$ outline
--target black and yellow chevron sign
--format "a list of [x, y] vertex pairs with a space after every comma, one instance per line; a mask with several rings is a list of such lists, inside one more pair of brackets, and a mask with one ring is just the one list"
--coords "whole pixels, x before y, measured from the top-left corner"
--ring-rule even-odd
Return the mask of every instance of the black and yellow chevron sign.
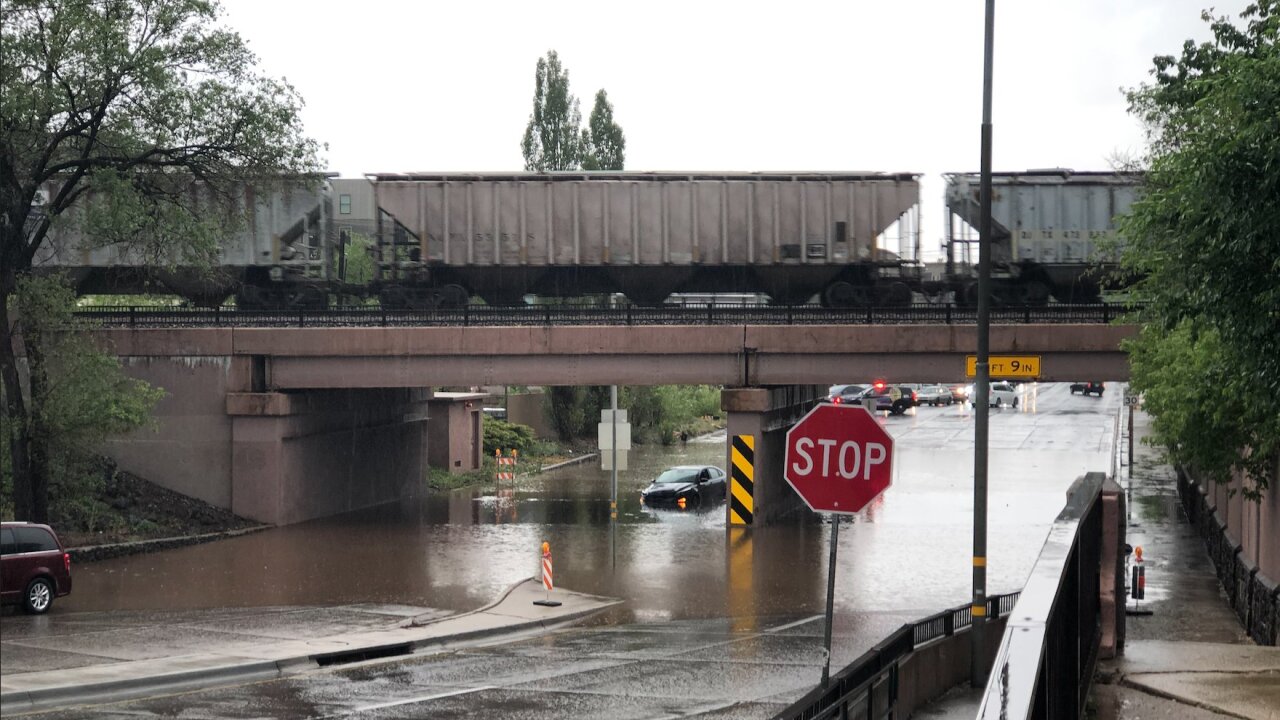
[[731, 460], [730, 525], [749, 525], [753, 524], [754, 508], [754, 435], [734, 435], [732, 439]]

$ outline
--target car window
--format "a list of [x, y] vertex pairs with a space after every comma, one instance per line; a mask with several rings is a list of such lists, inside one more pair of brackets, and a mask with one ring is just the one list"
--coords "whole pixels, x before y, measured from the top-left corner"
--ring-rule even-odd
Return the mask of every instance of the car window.
[[654, 482], [660, 484], [682, 484], [694, 482], [699, 472], [695, 469], [669, 469], [660, 474]]
[[25, 527], [23, 528], [14, 528], [16, 552], [23, 553], [51, 551], [56, 551], [58, 548], [51, 535], [41, 528]]
[[12, 530], [8, 528], [0, 529], [0, 555], [5, 555], [12, 554], [16, 552], [14, 535]]

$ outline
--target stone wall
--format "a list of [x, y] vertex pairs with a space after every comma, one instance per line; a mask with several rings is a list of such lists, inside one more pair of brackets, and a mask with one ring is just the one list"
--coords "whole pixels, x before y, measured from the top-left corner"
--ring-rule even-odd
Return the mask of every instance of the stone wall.
[[1189, 520], [1203, 538], [1229, 602], [1251, 637], [1261, 645], [1280, 645], [1280, 589], [1277, 582], [1280, 577], [1280, 464], [1265, 497], [1258, 503], [1245, 499], [1239, 492], [1239, 478], [1227, 485], [1200, 482], [1183, 469], [1178, 472], [1179, 493]]

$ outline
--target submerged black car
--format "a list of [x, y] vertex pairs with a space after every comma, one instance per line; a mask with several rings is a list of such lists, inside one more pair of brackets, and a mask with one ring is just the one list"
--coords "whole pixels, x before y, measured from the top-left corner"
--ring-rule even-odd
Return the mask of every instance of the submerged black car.
[[703, 505], [726, 498], [727, 485], [725, 472], [717, 466], [677, 466], [665, 470], [646, 488], [641, 492], [641, 502], [649, 506], [668, 506], [683, 507]]

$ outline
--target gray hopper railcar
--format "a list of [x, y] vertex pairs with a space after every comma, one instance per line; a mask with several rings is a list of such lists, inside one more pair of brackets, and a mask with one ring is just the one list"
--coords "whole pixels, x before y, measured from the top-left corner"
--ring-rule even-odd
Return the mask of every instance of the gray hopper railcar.
[[[1115, 226], [1117, 216], [1127, 213], [1138, 194], [1141, 174], [1108, 172], [1079, 172], [1063, 169], [992, 173], [992, 300], [1006, 304], [1044, 304], [1051, 296], [1062, 302], [1097, 302], [1103, 289], [1124, 284], [1128, 279], [1119, 277], [1115, 254], [1124, 246]], [[945, 279], [925, 289], [954, 291], [956, 300], [970, 304], [977, 301], [976, 269], [979, 214], [979, 175], [975, 173], [945, 174], [948, 223], [946, 240], [947, 264]]]
[[[199, 304], [217, 306], [234, 292], [241, 307], [324, 307], [337, 280], [339, 240], [330, 221], [333, 211], [328, 184], [323, 177], [279, 185], [262, 194], [245, 185], [232, 197], [214, 196], [197, 181], [169, 178], [187, 205], [206, 215], [231, 214], [239, 219], [218, 243], [218, 256], [210, 267], [156, 251], [162, 243], [140, 239], [107, 244], [102, 238], [90, 237], [82, 228], [86, 206], [94, 202], [92, 195], [55, 225], [32, 261], [36, 271], [64, 273], [81, 294], [173, 293]], [[45, 194], [30, 210], [35, 218], [42, 212]], [[46, 193], [57, 189], [52, 183]]]
[[[375, 204], [383, 213], [378, 232], [379, 294], [385, 307], [449, 306], [464, 303], [472, 293], [492, 304], [518, 304], [527, 295], [569, 297], [601, 293], [623, 293], [636, 304], [657, 305], [674, 293], [766, 293], [777, 303], [798, 304], [816, 297], [828, 306], [909, 303], [918, 278], [918, 175], [874, 173], [617, 173], [371, 174]], [[891, 227], [898, 231], [896, 244], [884, 236]]]

